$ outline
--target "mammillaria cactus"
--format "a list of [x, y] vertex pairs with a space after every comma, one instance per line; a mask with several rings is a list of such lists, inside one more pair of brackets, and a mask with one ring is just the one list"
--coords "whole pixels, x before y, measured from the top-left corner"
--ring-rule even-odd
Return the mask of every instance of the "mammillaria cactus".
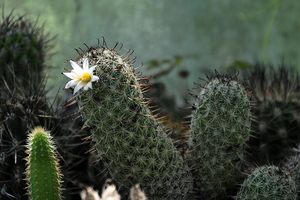
[[300, 160], [299, 145], [298, 148], [295, 148], [294, 151], [291, 156], [288, 157], [281, 161], [281, 162], [279, 166], [280, 168], [285, 170], [289, 172], [293, 180], [294, 180], [297, 187], [298, 194], [300, 194]]
[[[122, 55], [119, 55], [122, 46], [109, 49], [104, 42], [102, 46], [93, 47], [89, 47], [87, 51], [77, 50], [79, 54], [77, 62], [70, 61], [74, 70], [69, 73], [64, 74], [73, 79], [67, 84], [67, 88], [74, 87], [75, 97], [79, 105], [79, 110], [84, 121], [84, 126], [90, 128], [92, 133], [91, 137], [94, 143], [94, 149], [104, 163], [110, 175], [123, 192], [128, 194], [129, 188], [139, 182], [145, 189], [146, 195], [151, 199], [186, 199], [190, 194], [192, 187], [192, 179], [188, 169], [179, 153], [174, 146], [173, 141], [169, 138], [166, 130], [160, 126], [157, 116], [149, 108], [151, 100], [145, 99], [143, 93], [149, 89], [145, 83], [143, 78], [138, 77], [129, 58], [132, 52], [128, 51]], [[83, 88], [84, 90], [77, 89]]]
[[235, 199], [238, 200], [292, 200], [296, 200], [297, 196], [297, 192], [296, 185], [294, 181], [288, 172], [279, 168], [275, 166], [262, 166], [254, 169], [248, 176], [243, 183]]
[[233, 191], [242, 175], [242, 160], [245, 147], [250, 134], [251, 115], [250, 110], [249, 92], [237, 79], [237, 74], [231, 74], [221, 75], [217, 73], [215, 77], [209, 77], [205, 85], [199, 87], [199, 91], [193, 95], [195, 98], [195, 102], [192, 106], [192, 116], [190, 128], [190, 137], [188, 157], [195, 181], [195, 185], [202, 195], [208, 199], [226, 199]]

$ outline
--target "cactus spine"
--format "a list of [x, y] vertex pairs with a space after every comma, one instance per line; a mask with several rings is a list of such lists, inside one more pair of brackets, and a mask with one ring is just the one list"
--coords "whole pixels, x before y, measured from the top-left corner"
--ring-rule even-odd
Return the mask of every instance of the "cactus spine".
[[128, 60], [130, 51], [120, 56], [119, 52], [121, 48], [117, 49], [117, 45], [112, 49], [107, 48], [104, 41], [103, 45], [95, 48], [90, 48], [85, 52], [81, 50], [76, 50], [79, 54], [78, 64], [82, 66], [83, 60], [87, 58], [91, 66], [96, 65], [95, 73], [100, 79], [93, 84], [93, 89], [82, 91], [75, 95], [79, 105], [79, 109], [85, 122], [84, 126], [91, 128], [92, 135], [92, 139], [95, 145], [94, 149], [104, 163], [114, 181], [115, 181], [122, 191], [128, 191], [132, 185], [139, 183], [144, 187], [148, 197], [152, 199], [186, 199], [192, 187], [192, 179], [182, 157], [173, 145], [173, 141], [167, 135], [166, 130], [162, 128], [157, 120], [157, 115], [153, 115], [148, 106], [150, 101], [144, 97], [143, 93], [148, 89], [145, 85], [144, 79], [137, 77], [135, 72], [131, 65], [133, 60]]
[[249, 129], [251, 120], [249, 93], [242, 84], [237, 81], [237, 74], [231, 75], [230, 74], [222, 75], [216, 73], [216, 77], [208, 77], [208, 81], [206, 81], [206, 85], [200, 86], [200, 92], [194, 95], [196, 101], [193, 105], [189, 146], [189, 161], [193, 171], [197, 189], [199, 188], [202, 195], [209, 199], [226, 199], [233, 191], [241, 176], [243, 152], [245, 148], [245, 141], [248, 140], [250, 133]]
[[288, 172], [279, 168], [275, 166], [262, 166], [254, 169], [251, 173], [243, 183], [238, 193], [237, 192], [236, 200], [293, 200], [297, 200], [297, 192], [296, 185], [294, 181]]
[[27, 151], [28, 157], [26, 158], [27, 164], [26, 173], [28, 184], [28, 192], [32, 200], [45, 199], [52, 200], [50, 199], [56, 200], [61, 199], [61, 176], [59, 164], [57, 158], [55, 151], [55, 147], [51, 137], [48, 132], [41, 127], [35, 127], [29, 135], [27, 142]]

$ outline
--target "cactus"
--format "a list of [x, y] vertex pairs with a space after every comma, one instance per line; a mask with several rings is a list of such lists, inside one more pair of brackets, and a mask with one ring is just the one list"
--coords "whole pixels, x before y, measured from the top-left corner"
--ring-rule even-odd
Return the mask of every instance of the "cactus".
[[46, 125], [51, 118], [46, 118], [42, 116], [49, 116], [49, 110], [45, 96], [45, 92], [43, 88], [43, 84], [37, 89], [32, 87], [29, 91], [24, 88], [22, 84], [16, 83], [11, 85], [6, 84], [0, 91], [0, 124], [1, 138], [0, 142], [1, 164], [1, 168], [0, 175], [1, 179], [0, 184], [0, 188], [6, 188], [7, 193], [8, 193], [20, 200], [25, 198], [26, 190], [23, 189], [26, 184], [24, 180], [24, 175], [22, 174], [25, 169], [25, 163], [24, 158], [26, 157], [24, 144], [25, 146], [26, 134], [27, 130], [39, 125]]
[[43, 124], [46, 118], [40, 116], [47, 116], [49, 110], [48, 103], [45, 97], [46, 93], [44, 89], [45, 85], [43, 72], [46, 67], [45, 62], [47, 56], [46, 52], [51, 45], [47, 35], [43, 35], [43, 28], [39, 28], [33, 23], [23, 17], [15, 17], [12, 11], [8, 16], [3, 15], [0, 27], [0, 61], [1, 67], [0, 71], [1, 75], [0, 82], [0, 130], [1, 134], [0, 147], [1, 160], [0, 183], [1, 190], [5, 190], [4, 197], [20, 199], [26, 198], [25, 184], [23, 172], [25, 169], [25, 150], [24, 146], [26, 138], [26, 131], [35, 126]]
[[248, 151], [250, 156], [246, 159], [250, 162], [261, 165], [270, 164], [278, 165], [281, 161], [290, 155], [300, 142], [300, 137], [299, 133], [300, 127], [300, 105], [299, 96], [300, 98], [299, 86], [300, 82], [298, 74], [295, 68], [283, 65], [276, 69], [272, 66], [267, 67], [261, 65], [257, 65], [249, 74], [251, 87], [254, 87], [253, 94], [254, 107], [252, 113], [256, 120], [252, 124], [252, 126], [254, 137], [252, 137], [248, 143], [249, 147]]
[[294, 150], [291, 156], [284, 159], [284, 161], [283, 159], [279, 165], [280, 168], [285, 170], [289, 172], [292, 178], [295, 182], [297, 188], [298, 194], [299, 196], [300, 188], [300, 153], [299, 146], [298, 149], [294, 149]]
[[[151, 101], [144, 98], [143, 94], [148, 89], [143, 78], [138, 77], [132, 66], [132, 62], [129, 58], [131, 50], [119, 56], [121, 48], [116, 46], [110, 50], [106, 45], [104, 40], [103, 45], [96, 47], [88, 47], [88, 51], [78, 50], [79, 55], [77, 64], [81, 66], [86, 62], [95, 67], [95, 75], [100, 79], [94, 83], [93, 88], [85, 91], [78, 91], [75, 97], [78, 102], [81, 115], [84, 121], [84, 127], [89, 127], [92, 133], [91, 137], [94, 143], [94, 149], [104, 164], [113, 180], [117, 183], [123, 196], [128, 196], [129, 188], [134, 184], [139, 183], [144, 187], [148, 197], [152, 199], [184, 199], [188, 197], [192, 187], [192, 180], [188, 168], [185, 164], [181, 156], [174, 146], [173, 141], [169, 138], [165, 129], [161, 127], [157, 119], [157, 115], [152, 113], [148, 105]], [[78, 84], [82, 84], [79, 80]]]
[[28, 185], [28, 192], [31, 200], [36, 200], [41, 199], [56, 200], [61, 199], [61, 174], [56, 152], [56, 148], [50, 133], [41, 127], [35, 127], [29, 135], [27, 141], [27, 151], [28, 157], [26, 158], [27, 164], [26, 173]]
[[[82, 123], [76, 122], [72, 122], [70, 118], [65, 118], [65, 115], [69, 115], [72, 111], [75, 105], [67, 107], [66, 109], [55, 109], [46, 96], [47, 91], [45, 91], [43, 81], [38, 88], [31, 86], [30, 90], [26, 90], [23, 86], [18, 83], [11, 85], [6, 85], [0, 92], [0, 132], [1, 136], [0, 145], [0, 189], [5, 191], [1, 199], [10, 195], [19, 200], [27, 199], [25, 192], [26, 183], [23, 179], [25, 178], [23, 173], [26, 163], [24, 159], [26, 156], [25, 152], [26, 132], [31, 129], [37, 126], [41, 126], [46, 128], [52, 132], [55, 137], [54, 139], [57, 145], [59, 154], [63, 157], [62, 170], [65, 175], [64, 189], [63, 193], [66, 198], [70, 195], [74, 195], [70, 189], [74, 190], [76, 185], [72, 184], [72, 180], [87, 182], [93, 177], [92, 181], [99, 182], [97, 186], [101, 187], [100, 177], [93, 178], [103, 170], [95, 167], [90, 163], [93, 156], [85, 153], [91, 148], [90, 143], [81, 140], [89, 135], [87, 130], [79, 131]], [[97, 183], [91, 182], [95, 185]]]
[[297, 191], [295, 183], [288, 172], [279, 168], [275, 166], [263, 166], [255, 168], [247, 178], [243, 183], [235, 199], [238, 200], [292, 200], [296, 200], [297, 196]]
[[208, 199], [225, 199], [234, 192], [236, 185], [242, 177], [241, 171], [242, 169], [242, 160], [246, 142], [250, 135], [251, 114], [250, 109], [249, 92], [237, 79], [237, 73], [233, 74], [220, 75], [216, 72], [216, 77], [208, 77], [205, 85], [199, 87], [200, 91], [195, 94], [191, 94], [195, 97], [195, 101], [192, 107], [192, 116], [190, 128], [190, 136], [188, 157], [190, 165], [192, 168], [195, 181], [195, 187], [200, 190], [200, 193]]
[[48, 34], [44, 34], [43, 27], [37, 27], [36, 22], [32, 23], [24, 17], [26, 16], [16, 17], [12, 11], [8, 16], [2, 18], [0, 29], [0, 43], [1, 49], [0, 62], [1, 66], [0, 91], [0, 133], [1, 137], [0, 144], [0, 200], [5, 198], [12, 199], [27, 200], [26, 192], [26, 184], [24, 172], [26, 165], [24, 158], [26, 157], [25, 149], [26, 135], [27, 130], [37, 126], [41, 126], [50, 130], [55, 137], [54, 139], [57, 145], [57, 150], [63, 158], [62, 171], [64, 174], [64, 187], [63, 196], [67, 199], [73, 199], [79, 196], [73, 191], [79, 188], [74, 180], [99, 186], [100, 188], [105, 178], [97, 176], [104, 169], [99, 166], [93, 166], [92, 162], [94, 155], [85, 153], [91, 148], [89, 143], [81, 140], [89, 134], [87, 130], [79, 131], [82, 125], [79, 121], [74, 122], [69, 118], [65, 118], [66, 115], [72, 115], [77, 108], [75, 104], [62, 109], [59, 103], [64, 101], [57, 99], [51, 99], [47, 98], [48, 92], [45, 88], [47, 79], [44, 74], [48, 67], [45, 63], [50, 58], [49, 51], [52, 44]]
[[[23, 16], [19, 17], [14, 16], [13, 11], [7, 16], [2, 18], [2, 22], [0, 25], [0, 48], [1, 52], [0, 57], [0, 62], [1, 66], [0, 73], [3, 79], [1, 82], [5, 80], [8, 82], [12, 83], [14, 78], [17, 78], [20, 83], [24, 85], [29, 85], [27, 84], [34, 80], [40, 80], [44, 76], [43, 73], [46, 67], [45, 62], [50, 56], [50, 54], [45, 53], [49, 51], [51, 46], [50, 43], [53, 38], [49, 38], [49, 34], [44, 34], [43, 27], [37, 27], [36, 24], [38, 22], [31, 22]], [[36, 76], [33, 80], [32, 74]], [[38, 81], [34, 83], [38, 85]]]

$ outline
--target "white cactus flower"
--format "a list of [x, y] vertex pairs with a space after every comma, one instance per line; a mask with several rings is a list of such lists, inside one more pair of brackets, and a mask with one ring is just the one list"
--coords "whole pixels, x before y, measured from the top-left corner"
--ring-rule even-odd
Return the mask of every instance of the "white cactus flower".
[[93, 66], [89, 68], [89, 63], [87, 58], [85, 58], [83, 62], [83, 68], [82, 68], [75, 62], [71, 60], [70, 61], [71, 64], [73, 69], [70, 73], [62, 73], [66, 76], [72, 80], [67, 83], [65, 87], [66, 88], [70, 88], [75, 86], [73, 94], [77, 93], [82, 87], [84, 90], [88, 90], [90, 87], [92, 90], [92, 82], [96, 81], [100, 78], [97, 76], [93, 75], [93, 71], [94, 71], [97, 65]]

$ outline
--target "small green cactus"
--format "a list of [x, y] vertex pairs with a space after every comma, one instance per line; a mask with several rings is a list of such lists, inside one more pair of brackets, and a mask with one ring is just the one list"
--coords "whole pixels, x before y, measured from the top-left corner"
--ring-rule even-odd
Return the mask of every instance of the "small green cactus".
[[243, 183], [235, 199], [238, 200], [297, 200], [297, 192], [296, 185], [294, 181], [288, 172], [279, 168], [275, 166], [263, 166], [255, 168], [247, 178]]
[[27, 164], [26, 173], [28, 185], [28, 191], [30, 199], [34, 200], [45, 199], [52, 200], [56, 200], [61, 199], [61, 180], [62, 174], [61, 174], [56, 152], [56, 148], [49, 133], [41, 127], [35, 127], [29, 135], [27, 142], [27, 151], [28, 157], [26, 158]]
[[127, 60], [131, 53], [130, 51], [120, 56], [119, 52], [121, 48], [117, 49], [117, 45], [111, 49], [107, 48], [104, 41], [104, 44], [95, 48], [89, 48], [86, 52], [78, 49], [79, 57], [77, 64], [71, 63], [74, 69], [80, 72], [79, 65], [85, 68], [87, 64], [92, 65], [96, 75], [99, 79], [93, 83], [92, 89], [80, 91], [76, 89], [79, 86], [87, 89], [88, 84], [83, 81], [88, 81], [97, 80], [91, 73], [89, 79], [87, 74], [78, 75], [69, 73], [64, 73], [69, 77], [75, 79], [67, 84], [67, 86], [75, 86], [75, 96], [78, 102], [81, 115], [84, 121], [84, 126], [90, 128], [92, 133], [91, 137], [95, 145], [94, 149], [104, 163], [111, 177], [117, 184], [120, 188], [120, 192], [128, 196], [129, 187], [139, 182], [145, 190], [150, 199], [184, 199], [188, 197], [192, 187], [192, 179], [182, 157], [175, 147], [172, 140], [168, 136], [166, 130], [161, 127], [157, 119], [157, 115], [153, 114], [149, 108], [149, 104], [151, 100], [144, 98], [143, 94], [148, 89], [143, 78], [139, 78], [131, 65], [132, 60]]
[[209, 77], [205, 85], [199, 87], [200, 91], [193, 95], [195, 98], [195, 102], [192, 106], [192, 116], [190, 128], [190, 136], [188, 157], [190, 165], [192, 169], [197, 189], [199, 189], [201, 194], [208, 199], [226, 199], [229, 194], [233, 193], [239, 180], [242, 176], [241, 172], [243, 163], [242, 161], [245, 147], [250, 134], [251, 115], [250, 110], [249, 92], [245, 88], [237, 79], [237, 74], [232, 74], [221, 75], [217, 73], [215, 77]]

